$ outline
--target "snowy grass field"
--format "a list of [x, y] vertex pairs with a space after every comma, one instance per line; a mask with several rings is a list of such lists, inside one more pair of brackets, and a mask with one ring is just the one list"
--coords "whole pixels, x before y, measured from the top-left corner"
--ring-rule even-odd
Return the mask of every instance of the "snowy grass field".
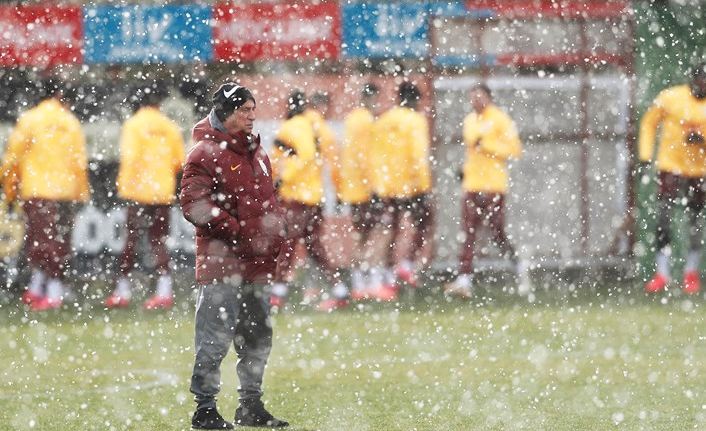
[[[337, 313], [323, 314], [304, 306], [273, 316], [276, 339], [265, 382], [266, 402], [273, 413], [292, 422], [292, 431], [337, 430], [678, 430], [706, 428], [706, 337], [704, 296], [688, 298], [678, 292], [648, 298], [637, 285], [625, 283], [600, 286], [551, 285], [541, 289], [531, 303], [494, 285], [481, 286], [472, 301], [447, 301], [437, 288], [425, 287], [400, 299], [399, 304], [366, 304]], [[0, 430], [187, 430], [194, 405], [188, 390], [192, 361], [193, 305], [189, 291], [182, 290], [177, 307], [165, 313], [145, 313], [136, 305], [128, 310], [105, 311], [98, 295], [80, 295], [78, 308], [72, 305], [60, 311], [28, 314], [13, 295], [4, 295], [0, 309]], [[224, 360], [223, 389], [218, 403], [223, 416], [232, 418], [237, 402], [234, 352]]]

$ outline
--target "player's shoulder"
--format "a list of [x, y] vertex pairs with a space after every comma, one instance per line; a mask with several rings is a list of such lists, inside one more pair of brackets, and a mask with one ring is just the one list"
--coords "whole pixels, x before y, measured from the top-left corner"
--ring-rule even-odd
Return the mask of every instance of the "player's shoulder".
[[299, 129], [311, 126], [311, 122], [309, 118], [303, 114], [299, 114], [285, 120], [281, 124], [281, 129], [289, 129], [287, 130], [295, 129]]
[[670, 87], [663, 90], [659, 93], [656, 99], [659, 102], [667, 102], [688, 97], [691, 93], [690, 87], [684, 84]]

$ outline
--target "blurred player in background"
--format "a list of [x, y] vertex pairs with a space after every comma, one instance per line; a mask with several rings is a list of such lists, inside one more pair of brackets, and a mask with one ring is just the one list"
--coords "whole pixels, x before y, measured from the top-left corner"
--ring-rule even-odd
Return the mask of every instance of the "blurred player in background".
[[[516, 125], [510, 117], [493, 103], [491, 91], [487, 86], [481, 84], [471, 89], [470, 96], [473, 111], [465, 117], [463, 124], [463, 137], [466, 150], [466, 157], [461, 174], [464, 193], [462, 216], [463, 231], [465, 238], [459, 256], [460, 266], [457, 278], [444, 287], [445, 294], [467, 298], [471, 296], [473, 279], [473, 264], [477, 231], [482, 225], [490, 227], [492, 238], [500, 249], [501, 253], [511, 259], [517, 269], [519, 265], [516, 251], [505, 233], [505, 201], [509, 186], [509, 178], [506, 163], [508, 159], [520, 157], [521, 151], [521, 144]], [[526, 281], [525, 270], [520, 267], [521, 282]]]
[[[320, 304], [324, 308], [340, 308], [348, 304], [348, 290], [340, 279], [340, 271], [329, 258], [325, 246], [324, 229], [324, 190], [326, 181], [337, 178], [337, 156], [333, 134], [324, 124], [320, 113], [308, 110], [308, 102], [304, 93], [296, 90], [288, 97], [287, 118], [282, 124], [276, 136], [272, 155], [274, 175], [280, 202], [286, 215], [288, 230], [288, 236], [280, 261], [279, 277], [272, 290], [272, 305], [279, 308], [283, 307], [289, 291], [288, 285], [292, 282], [297, 245], [303, 244], [307, 254], [318, 266], [324, 274], [324, 282], [332, 288], [331, 297], [337, 304]], [[312, 291], [321, 292], [321, 286], [310, 286], [305, 289], [305, 300], [311, 300]]]
[[[380, 219], [380, 224], [388, 233], [385, 248], [385, 263], [383, 284], [371, 294], [377, 299], [387, 301], [396, 299], [402, 281], [413, 287], [417, 284], [418, 271], [420, 263], [415, 261], [416, 253], [422, 249], [433, 225], [433, 205], [431, 193], [432, 183], [430, 161], [430, 139], [428, 119], [417, 110], [421, 94], [417, 86], [410, 82], [404, 81], [398, 88], [398, 105], [383, 113], [375, 123], [373, 131], [375, 143], [371, 149], [369, 158], [372, 188], [375, 198], [380, 199], [383, 210]], [[402, 225], [406, 216], [410, 217], [413, 229], [412, 245], [404, 253], [397, 263], [396, 254]]]
[[369, 278], [371, 245], [368, 240], [375, 223], [375, 209], [372, 202], [369, 155], [374, 145], [373, 130], [379, 107], [379, 88], [373, 84], [366, 84], [361, 91], [360, 105], [352, 110], [345, 119], [345, 131], [341, 162], [341, 175], [339, 193], [342, 203], [348, 204], [351, 209], [351, 218], [355, 244], [351, 269], [351, 299], [366, 299], [370, 294], [368, 287], [373, 284], [380, 285]]
[[[325, 92], [318, 91], [312, 94], [304, 114], [310, 121], [317, 137], [323, 163], [321, 167], [322, 183], [324, 190], [324, 205], [330, 200], [335, 200], [334, 204], [340, 200], [340, 185], [341, 159], [334, 131], [330, 127], [327, 122], [331, 103], [330, 96]], [[333, 259], [327, 258], [328, 264], [331, 268], [326, 276], [328, 280], [330, 291], [326, 292], [316, 288], [305, 291], [306, 300], [313, 300], [320, 296], [327, 296], [317, 305], [320, 311], [329, 311], [339, 308], [343, 308], [349, 306], [349, 292], [341, 277], [341, 269], [334, 264]], [[327, 240], [328, 245], [332, 243]], [[338, 252], [333, 249], [333, 253]]]
[[69, 292], [65, 282], [72, 254], [70, 241], [74, 220], [74, 203], [88, 201], [90, 194], [87, 167], [86, 140], [81, 125], [63, 98], [64, 83], [57, 78], [48, 78], [43, 86], [44, 97], [38, 105], [23, 114], [10, 134], [0, 173], [5, 200], [9, 205], [16, 199], [20, 200], [27, 219], [25, 243], [27, 259], [31, 269], [31, 277], [27, 291], [22, 295], [22, 301], [30, 306], [33, 311], [62, 307], [64, 299]]
[[[700, 287], [699, 266], [703, 244], [703, 217], [702, 212], [706, 198], [704, 179], [706, 172], [706, 63], [700, 63], [691, 70], [690, 84], [674, 86], [661, 91], [641, 120], [638, 141], [639, 159], [641, 163], [651, 163], [654, 159], [657, 172], [657, 237], [656, 274], [645, 286], [647, 292], [657, 292], [666, 288], [671, 278], [669, 257], [666, 249], [672, 242], [671, 224], [675, 207], [684, 200], [689, 221], [688, 239], [689, 249], [683, 276], [682, 289], [687, 293], [699, 293]], [[661, 124], [661, 134], [655, 160], [654, 151], [657, 129]]]
[[166, 244], [169, 233], [171, 208], [176, 198], [176, 181], [185, 158], [182, 134], [178, 127], [160, 111], [160, 103], [168, 96], [168, 89], [162, 81], [154, 80], [140, 85], [138, 97], [141, 106], [123, 125], [120, 137], [120, 165], [117, 180], [118, 196], [127, 202], [126, 244], [120, 258], [120, 275], [113, 293], [104, 301], [107, 308], [128, 307], [132, 297], [130, 276], [137, 263], [138, 242], [146, 234], [153, 254], [158, 275], [155, 292], [142, 306], [147, 310], [169, 308], [174, 304], [169, 254]]

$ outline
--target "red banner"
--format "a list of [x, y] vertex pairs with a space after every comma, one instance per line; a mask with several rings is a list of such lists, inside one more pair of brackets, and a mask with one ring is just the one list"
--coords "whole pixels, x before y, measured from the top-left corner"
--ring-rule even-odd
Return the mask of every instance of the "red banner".
[[27, 65], [45, 67], [60, 64], [73, 64], [82, 62], [81, 50], [83, 45], [82, 34], [82, 25], [83, 19], [81, 7], [48, 6], [30, 6], [24, 7], [0, 6], [0, 65], [4, 66], [17, 65]]
[[324, 2], [316, 4], [302, 3], [280, 3], [246, 4], [223, 3], [215, 5], [214, 14], [215, 25], [213, 31], [215, 60], [233, 60], [246, 61], [269, 59], [291, 60], [306, 59], [335, 59], [339, 57], [341, 42], [341, 27], [340, 8], [336, 2]]
[[532, 19], [555, 18], [582, 18], [587, 19], [616, 18], [630, 14], [630, 2], [621, 0], [611, 1], [566, 1], [558, 2], [550, 0], [518, 0], [514, 1], [486, 0], [466, 0], [466, 6], [467, 10], [487, 10], [507, 19]]

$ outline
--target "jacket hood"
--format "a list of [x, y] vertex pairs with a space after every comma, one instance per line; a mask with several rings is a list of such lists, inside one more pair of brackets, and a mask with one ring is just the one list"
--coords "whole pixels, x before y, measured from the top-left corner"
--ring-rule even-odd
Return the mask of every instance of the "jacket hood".
[[192, 130], [192, 142], [195, 144], [202, 141], [210, 141], [219, 144], [225, 141], [227, 148], [238, 153], [246, 153], [250, 150], [254, 150], [260, 146], [260, 136], [246, 133], [241, 131], [235, 135], [231, 135], [220, 131], [212, 127], [207, 116], [198, 122]]

